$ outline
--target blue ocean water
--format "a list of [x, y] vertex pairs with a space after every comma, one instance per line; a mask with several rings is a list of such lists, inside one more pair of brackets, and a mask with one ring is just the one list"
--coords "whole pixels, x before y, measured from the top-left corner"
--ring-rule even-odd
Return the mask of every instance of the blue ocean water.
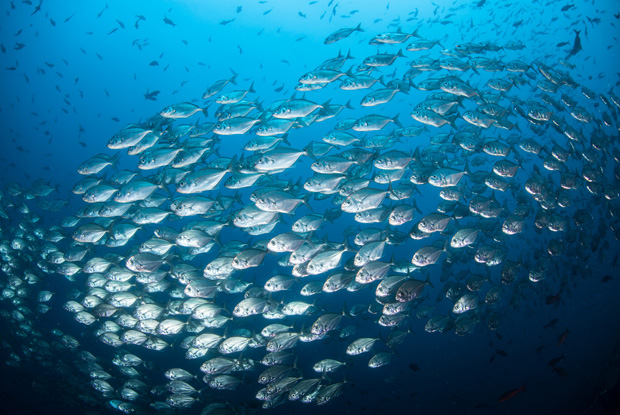
[[[489, 278], [480, 293], [481, 304], [490, 286], [502, 286], [502, 298], [495, 307], [481, 305], [472, 334], [425, 332], [427, 318], [417, 318], [413, 309], [400, 329], [412, 332], [395, 348], [384, 346], [391, 329], [376, 324], [381, 313], [343, 318], [340, 328], [355, 325], [355, 336], [342, 341], [335, 332], [320, 340], [296, 345], [297, 370], [304, 378], [317, 377], [311, 366], [325, 357], [346, 361], [346, 367], [322, 380], [326, 385], [344, 381], [343, 394], [322, 406], [289, 401], [268, 411], [275, 413], [386, 413], [393, 410], [408, 413], [612, 413], [617, 412], [619, 321], [617, 309], [618, 201], [610, 196], [619, 182], [617, 103], [606, 104], [599, 95], [618, 94], [618, 2], [503, 2], [495, 0], [467, 2], [361, 2], [347, 1], [277, 2], [145, 1], [125, 2], [37, 2], [15, 0], [2, 5], [0, 27], [2, 100], [0, 105], [2, 206], [8, 213], [2, 222], [2, 242], [12, 240], [27, 215], [15, 208], [25, 204], [42, 219], [36, 224], [48, 230], [86, 205], [71, 189], [80, 178], [78, 165], [98, 153], [115, 154], [105, 146], [111, 137], [129, 124], [143, 123], [173, 103], [190, 102], [208, 110], [173, 125], [214, 122], [218, 103], [201, 97], [210, 84], [238, 73], [237, 86], [229, 85], [221, 93], [254, 87], [251, 99], [266, 108], [276, 101], [291, 99], [301, 76], [341, 53], [353, 56], [340, 71], [354, 70], [369, 55], [402, 51], [405, 56], [371, 74], [373, 78], [402, 79], [414, 58], [443, 59], [463, 44], [485, 44], [483, 52], [458, 55], [464, 61], [483, 56], [496, 63], [518, 60], [532, 66], [521, 76], [526, 83], [513, 86], [502, 103], [519, 129], [507, 130], [491, 127], [480, 134], [506, 141], [511, 134], [535, 138], [549, 151], [555, 144], [568, 149], [570, 141], [551, 127], [530, 124], [515, 110], [542, 103], [539, 83], [543, 64], [570, 75], [576, 86], [562, 85], [558, 93], [546, 92], [559, 103], [564, 92], [595, 118], [581, 125], [564, 109], [542, 104], [584, 134], [585, 141], [577, 144], [561, 171], [583, 176], [585, 165], [603, 173], [605, 189], [596, 194], [582, 186], [572, 194], [570, 207], [549, 209], [569, 221], [567, 231], [555, 232], [534, 227], [535, 213], [545, 210], [529, 195], [532, 209], [523, 232], [494, 242], [507, 249], [508, 259], [521, 262], [516, 283], [501, 285], [501, 265], [487, 268], [456, 252], [426, 268], [435, 287], [424, 287], [422, 304], [435, 307], [432, 315], [450, 315], [454, 302], [444, 295], [452, 283], [463, 282], [474, 272]], [[116, 389], [126, 380], [110, 363], [119, 349], [103, 344], [94, 334], [96, 327], [78, 324], [63, 306], [74, 288], [85, 292], [84, 275], [75, 285], [59, 274], [44, 275], [44, 282], [24, 294], [25, 305], [3, 298], [1, 308], [10, 314], [2, 320], [3, 396], [0, 407], [8, 413], [111, 413], [110, 400], [91, 387], [88, 375], [80, 371], [75, 352], [62, 347], [52, 328], [75, 337], [113, 376]], [[444, 71], [412, 77], [412, 87], [385, 104], [367, 109], [359, 101], [372, 90], [344, 91], [335, 83], [302, 96], [313, 102], [353, 106], [334, 118], [289, 131], [290, 148], [301, 149], [331, 132], [338, 121], [375, 113], [392, 118], [398, 114], [403, 127], [425, 127], [416, 137], [401, 137], [392, 148], [411, 154], [429, 147], [436, 133], [456, 133], [448, 124], [438, 128], [417, 123], [409, 113], [430, 94], [414, 87], [422, 80], [450, 74]], [[178, 413], [199, 413], [211, 402], [229, 402], [240, 414], [263, 410], [255, 395], [263, 386], [256, 381], [264, 366], [238, 375], [243, 383], [233, 392], [207, 388], [198, 369], [205, 359], [185, 360], [180, 335], [165, 339], [173, 346], [161, 353], [130, 344], [119, 348], [149, 361], [149, 369], [140, 369], [139, 378], [150, 387], [167, 384], [162, 372], [175, 366], [200, 375], [191, 384], [203, 390], [192, 407]], [[347, 311], [355, 304], [375, 305], [375, 282], [370, 289], [317, 295], [315, 314], [285, 321], [297, 331], [307, 330], [321, 313]], [[515, 191], [495, 192], [497, 199], [514, 210], [516, 195], [535, 174], [535, 164], [553, 184], [551, 193], [558, 194], [560, 172], [543, 170], [543, 159], [515, 149], [525, 162], [513, 181]], [[368, 44], [374, 35], [398, 30], [441, 42], [432, 49], [414, 52], [405, 50], [414, 37], [401, 44]], [[295, 220], [311, 211], [303, 205], [292, 215], [285, 215], [272, 234], [252, 237], [231, 226], [221, 236], [222, 243], [240, 239], [252, 244], [288, 231]], [[242, 279], [261, 287], [271, 275], [291, 271], [278, 265], [279, 256], [268, 254], [260, 267], [247, 270]], [[255, 135], [255, 127], [244, 135], [219, 136], [217, 146], [220, 157], [248, 157], [242, 146]], [[387, 248], [383, 259], [409, 260], [418, 249], [450, 234], [422, 241], [410, 239]], [[348, 227], [361, 225], [345, 214], [316, 231], [316, 236], [340, 244]], [[442, 200], [437, 188], [425, 183], [412, 198], [424, 215], [434, 211]], [[293, 183], [309, 179], [314, 158], [305, 156], [276, 177]], [[40, 177], [57, 189], [48, 196], [31, 198], [5, 190], [13, 182], [27, 190]], [[496, 92], [485, 86], [498, 73], [470, 69], [452, 73], [480, 90]], [[344, 351], [354, 338], [380, 338], [372, 353], [349, 357]], [[260, 316], [232, 320], [230, 330], [244, 328], [252, 333], [271, 323]], [[21, 305], [33, 312], [24, 316], [38, 338], [28, 342], [12, 311]], [[135, 402], [138, 413], [158, 413], [150, 404], [163, 399], [146, 390]], [[276, 302], [315, 301], [297, 294], [305, 282], [303, 277], [290, 293], [273, 293]], [[19, 262], [19, 279], [29, 272], [40, 274], [41, 253], [34, 249], [32, 262]], [[390, 365], [372, 369], [366, 365], [374, 352], [395, 352]], [[527, 273], [547, 256], [550, 260], [543, 281], [533, 283]], [[37, 312], [36, 294], [43, 289], [54, 292], [47, 313]], [[324, 39], [341, 28], [355, 28], [359, 23], [362, 29], [330, 45]], [[121, 152], [118, 169], [136, 170], [137, 159]], [[316, 214], [336, 206], [331, 199], [309, 201]], [[593, 215], [587, 226], [577, 226], [572, 219], [579, 208]], [[217, 299], [229, 311], [244, 297], [239, 293]], [[592, 164], [583, 153], [599, 140], [605, 144]], [[150, 237], [157, 225], [147, 225], [129, 245], [135, 246]], [[491, 169], [496, 160], [478, 149], [469, 159], [481, 154], [489, 160], [470, 170]], [[93, 252], [130, 255], [129, 246], [109, 250], [99, 245]], [[218, 255], [213, 252], [188, 261], [200, 268]], [[391, 122], [385, 130], [357, 134], [359, 138], [392, 133], [396, 127]], [[462, 116], [474, 103], [458, 110], [457, 130], [469, 127]], [[250, 189], [242, 189], [236, 211], [249, 203]], [[556, 257], [546, 253], [552, 239], [564, 249]], [[508, 401], [498, 402], [503, 393], [527, 385]], [[241, 356], [260, 360], [265, 351], [248, 350]], [[406, 235], [422, 215], [416, 213], [413, 222], [397, 228]], [[495, 330], [488, 327], [492, 312], [502, 321]], [[169, 300], [164, 292], [152, 297], [164, 306]], [[521, 41], [523, 48], [491, 48]], [[236, 192], [219, 186], [218, 194], [231, 197]], [[51, 208], [40, 201], [56, 199], [61, 207]], [[611, 126], [602, 125], [602, 113], [611, 114]], [[593, 100], [583, 95], [583, 87], [596, 92]], [[69, 237], [57, 245], [65, 250], [72, 232], [63, 230]], [[166, 222], [177, 229], [189, 220]], [[583, 49], [574, 52], [577, 31]], [[469, 217], [454, 226], [472, 225]], [[3, 270], [2, 286], [7, 287], [7, 273]], [[456, 155], [445, 150], [446, 161]]]

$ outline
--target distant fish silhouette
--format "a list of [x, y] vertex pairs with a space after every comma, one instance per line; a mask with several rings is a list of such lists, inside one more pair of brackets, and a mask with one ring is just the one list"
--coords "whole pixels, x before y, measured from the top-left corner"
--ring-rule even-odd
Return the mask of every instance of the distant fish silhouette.
[[567, 57], [567, 59], [576, 54], [582, 50], [581, 42], [579, 34], [580, 34], [580, 31], [575, 30], [576, 35], [575, 38], [573, 46]]
[[164, 16], [163, 20], [165, 24], [170, 25], [174, 28], [176, 25], [173, 21], [165, 16]]
[[513, 389], [508, 391], [503, 394], [498, 398], [498, 402], [503, 402], [507, 401], [511, 399], [519, 393], [523, 391], [526, 391], [526, 384], [524, 384], [521, 388]]
[[161, 92], [158, 90], [150, 92], [147, 88], [147, 91], [144, 95], [143, 93], [145, 100], [157, 101], [157, 95]]

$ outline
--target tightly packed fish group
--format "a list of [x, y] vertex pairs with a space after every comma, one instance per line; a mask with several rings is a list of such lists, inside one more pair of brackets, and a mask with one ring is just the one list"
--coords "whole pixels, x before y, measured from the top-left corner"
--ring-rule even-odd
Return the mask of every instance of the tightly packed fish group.
[[[224, 405], [218, 390], [249, 389], [266, 409], [292, 400], [321, 405], [346, 392], [347, 365], [358, 359], [372, 370], [391, 363], [399, 345], [410, 342], [411, 327], [420, 319], [426, 332], [466, 334], [499, 328], [506, 313], [541, 283], [553, 290], [567, 281], [564, 271], [585, 265], [568, 253], [588, 250], [604, 261], [608, 242], [600, 243], [609, 229], [620, 239], [618, 116], [620, 101], [612, 91], [597, 94], [572, 79], [570, 62], [528, 62], [524, 44], [468, 43], [445, 49], [443, 44], [400, 31], [374, 35], [370, 42], [382, 52], [359, 61], [342, 53], [299, 77], [296, 95], [270, 103], [262, 101], [251, 84], [240, 90], [238, 75], [214, 83], [201, 95], [203, 105], [187, 102], [170, 105], [144, 123], [126, 126], [108, 141], [109, 152], [94, 155], [78, 167], [83, 178], [72, 189], [86, 203], [56, 224], [47, 224], [34, 209], [67, 212], [66, 201], [45, 199], [55, 190], [41, 180], [28, 189], [12, 183], [1, 198], [2, 313], [16, 333], [32, 342], [31, 349], [52, 353], [59, 347], [76, 355], [74, 365], [89, 382], [81, 395], [87, 403], [103, 403], [125, 413], [173, 410], [210, 402], [203, 414]], [[115, 352], [98, 356], [75, 337], [54, 328], [60, 346], [37, 346], [41, 331], [32, 316], [48, 312], [52, 303], [62, 306], [88, 338], [95, 338]], [[185, 368], [153, 366], [143, 349], [188, 359]], [[307, 343], [335, 340], [340, 354], [321, 357]], [[329, 44], [362, 30], [360, 26], [335, 32], [324, 43]], [[367, 90], [358, 105], [346, 95], [358, 90]], [[317, 90], [330, 91], [327, 103], [312, 99]], [[15, 364], [28, 357], [16, 350], [11, 357]], [[55, 295], [48, 287], [53, 284], [67, 287]]]

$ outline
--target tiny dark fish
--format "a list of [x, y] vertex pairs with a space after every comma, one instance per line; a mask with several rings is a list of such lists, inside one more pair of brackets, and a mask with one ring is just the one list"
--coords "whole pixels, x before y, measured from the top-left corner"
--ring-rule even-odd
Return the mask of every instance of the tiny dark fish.
[[233, 19], [227, 20], [223, 20], [218, 23], [221, 25], [226, 25], [234, 21], [235, 19], [234, 17]]
[[303, 12], [298, 12], [298, 15], [301, 17], [306, 18], [306, 14], [302, 13]]
[[155, 60], [151, 62], [150, 61], [149, 66], [159, 66], [159, 65], [158, 61]]
[[38, 5], [35, 9], [31, 14], [32, 15], [33, 15], [40, 11], [41, 9], [42, 4], [42, 0], [41, 0]]
[[173, 21], [165, 16], [164, 16], [163, 20], [165, 24], [170, 25], [174, 28], [176, 25]]
[[498, 354], [503, 357], [507, 357], [508, 356], [506, 352], [503, 350], [498, 349], [496, 350], [497, 354]]
[[565, 12], [573, 8], [574, 8], [574, 4], [568, 4], [570, 5], [566, 5], [561, 8], [561, 11], [564, 12]]
[[135, 17], [137, 18], [136, 23], [135, 21], [134, 25], [137, 30], [139, 27], [139, 22], [147, 19], [144, 16], [140, 15], [136, 15]]
[[99, 18], [104, 12], [104, 11], [108, 9], [108, 5], [107, 2], [104, 8], [105, 9], [100, 10], [102, 11], [98, 13], [97, 18]]
[[554, 367], [556, 365], [565, 358], [565, 354], [563, 352], [562, 355], [558, 357], [552, 359], [548, 362], [548, 366]]
[[610, 275], [605, 275], [603, 278], [602, 276], [601, 283], [606, 283], [612, 280], [612, 276]]
[[561, 42], [556, 45], [556, 47], [561, 47], [565, 46], [569, 44], [569, 42], [563, 41], [565, 42]]
[[582, 50], [581, 41], [579, 34], [580, 34], [580, 31], [574, 30], [575, 32], [575, 37], [573, 47], [569, 53], [567, 57], [567, 59], [576, 54]]
[[526, 384], [525, 383], [522, 387], [510, 390], [501, 395], [498, 399], [498, 402], [504, 402], [509, 400], [513, 398], [518, 394], [523, 391], [526, 391], [525, 386], [526, 388]]
[[549, 305], [553, 304], [559, 301], [560, 299], [560, 293], [559, 293], [555, 295], [550, 295], [546, 297], [546, 304]]
[[157, 96], [160, 92], [161, 91], [157, 90], [150, 92], [147, 89], [147, 91], [144, 95], [143, 93], [145, 100], [157, 101]]
[[558, 317], [553, 319], [548, 322], [548, 323], [543, 326], [544, 329], [551, 327], [554, 327], [559, 321]]
[[558, 347], [562, 346], [566, 339], [568, 334], [569, 334], [569, 330], [568, 329], [560, 335], [557, 343]]
[[410, 366], [408, 366], [411, 371], [416, 372], [420, 370], [419, 366], [416, 364], [412, 364], [414, 363], [410, 364], [408, 365]]
[[568, 373], [566, 370], [566, 369], [559, 367], [554, 367], [553, 370], [555, 373], [562, 377], [568, 377]]

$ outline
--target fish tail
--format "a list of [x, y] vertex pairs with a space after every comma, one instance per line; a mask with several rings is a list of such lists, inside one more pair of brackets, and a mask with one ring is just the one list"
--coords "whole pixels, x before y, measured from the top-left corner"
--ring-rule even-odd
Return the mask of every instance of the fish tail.
[[396, 114], [398, 115], [394, 116], [392, 120], [398, 127], [403, 128], [403, 127], [402, 123], [398, 120], [398, 118], [400, 114]]
[[288, 133], [282, 136], [282, 140], [286, 145], [291, 146], [291, 144], [288, 139]]
[[235, 85], [237, 85], [237, 80], [236, 82], [237, 76], [240, 74], [236, 73], [231, 67], [230, 71], [234, 74], [233, 75], [229, 80], [229, 82]]

